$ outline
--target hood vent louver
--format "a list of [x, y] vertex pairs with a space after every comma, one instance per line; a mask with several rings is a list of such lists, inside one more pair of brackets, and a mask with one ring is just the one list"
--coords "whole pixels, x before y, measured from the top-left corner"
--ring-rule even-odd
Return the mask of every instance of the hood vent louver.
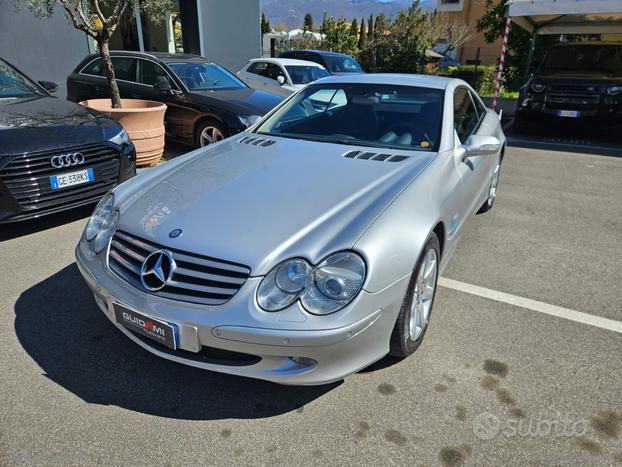
[[346, 158], [378, 161], [391, 162], [400, 162], [404, 160], [409, 159], [409, 156], [389, 154], [387, 153], [378, 153], [362, 151], [349, 151], [342, 156]]
[[239, 140], [239, 143], [247, 144], [257, 146], [263, 147], [267, 147], [272, 145], [276, 143], [276, 141], [264, 138], [250, 137], [247, 136]]

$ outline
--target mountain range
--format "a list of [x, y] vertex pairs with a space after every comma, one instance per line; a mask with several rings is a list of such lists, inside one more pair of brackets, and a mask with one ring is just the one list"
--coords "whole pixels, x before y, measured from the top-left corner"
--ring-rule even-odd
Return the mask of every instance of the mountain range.
[[[394, 15], [399, 11], [412, 5], [412, 0], [281, 0], [261, 0], [261, 8], [273, 27], [280, 23], [284, 23], [290, 28], [297, 28], [302, 27], [304, 17], [307, 12], [311, 14], [317, 27], [321, 24], [324, 12], [336, 18], [345, 17], [350, 21], [354, 18], [369, 17], [370, 14], [377, 15], [383, 12], [388, 18]], [[422, 8], [433, 8], [436, 2], [432, 0], [425, 0], [420, 2]]]

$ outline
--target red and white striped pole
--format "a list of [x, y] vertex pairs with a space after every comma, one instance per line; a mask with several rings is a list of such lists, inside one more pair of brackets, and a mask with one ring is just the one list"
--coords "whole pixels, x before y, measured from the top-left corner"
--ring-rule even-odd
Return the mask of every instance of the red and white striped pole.
[[506, 26], [503, 38], [503, 43], [500, 57], [498, 73], [495, 86], [494, 98], [492, 108], [496, 111], [498, 101], [500, 93], [502, 77], [505, 66], [505, 59], [508, 47], [508, 42], [509, 34], [512, 27], [511, 22], [511, 18], [508, 14], [507, 19]]

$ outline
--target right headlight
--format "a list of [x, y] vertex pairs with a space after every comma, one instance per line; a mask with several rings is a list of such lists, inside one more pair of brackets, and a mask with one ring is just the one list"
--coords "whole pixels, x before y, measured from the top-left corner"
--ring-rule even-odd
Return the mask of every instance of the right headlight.
[[531, 83], [530, 88], [533, 92], [537, 93], [541, 93], [542, 92], [546, 89], [546, 85], [541, 83], [535, 82], [535, 81]]
[[98, 204], [90, 218], [85, 229], [85, 238], [89, 243], [92, 250], [95, 254], [100, 253], [107, 245], [117, 225], [119, 214], [118, 210], [113, 210], [114, 198], [112, 194], [107, 194]]
[[107, 194], [99, 202], [89, 220], [85, 229], [85, 237], [88, 242], [91, 242], [97, 236], [106, 220], [111, 214], [114, 202], [114, 196], [111, 194]]
[[344, 307], [354, 299], [361, 289], [365, 278], [366, 268], [364, 261], [358, 254], [350, 251], [345, 251], [332, 254], [315, 267], [311, 266], [305, 259], [297, 258], [284, 261], [271, 270], [262, 281], [257, 292], [257, 299], [261, 308], [267, 311], [279, 311], [289, 306], [299, 299], [306, 310], [312, 314], [323, 315], [333, 313]]

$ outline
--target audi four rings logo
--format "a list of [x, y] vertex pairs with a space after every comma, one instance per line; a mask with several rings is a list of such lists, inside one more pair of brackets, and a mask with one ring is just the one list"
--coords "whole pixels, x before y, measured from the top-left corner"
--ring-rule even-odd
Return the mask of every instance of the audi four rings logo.
[[85, 158], [83, 154], [79, 152], [75, 152], [59, 155], [53, 156], [50, 161], [52, 166], [55, 168], [63, 168], [80, 165], [85, 162]]

